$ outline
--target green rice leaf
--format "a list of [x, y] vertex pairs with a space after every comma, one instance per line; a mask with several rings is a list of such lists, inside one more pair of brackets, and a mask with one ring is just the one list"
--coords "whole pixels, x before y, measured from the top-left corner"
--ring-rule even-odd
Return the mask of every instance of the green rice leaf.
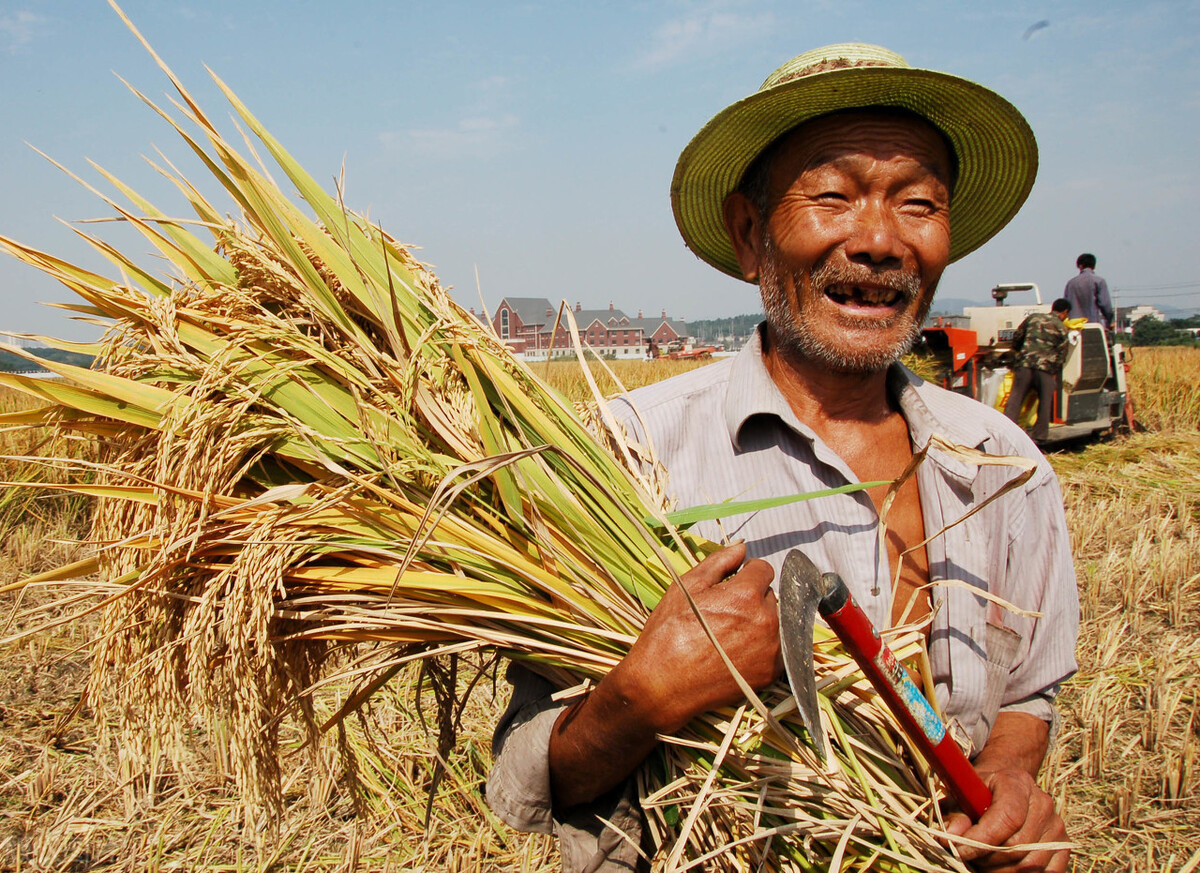
[[[672, 524], [685, 529], [699, 522], [724, 518], [833, 495], [856, 492], [875, 487], [890, 485], [890, 481], [882, 480], [857, 483], [799, 494], [742, 501], [728, 501], [701, 505], [681, 510], [666, 513], [667, 520]], [[647, 525], [656, 526], [661, 524], [654, 516], [647, 516], [644, 520]]]

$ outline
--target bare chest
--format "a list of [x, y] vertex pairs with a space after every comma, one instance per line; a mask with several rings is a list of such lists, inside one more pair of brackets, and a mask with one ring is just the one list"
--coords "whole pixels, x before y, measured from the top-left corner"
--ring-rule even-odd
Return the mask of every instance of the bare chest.
[[[893, 600], [891, 620], [893, 625], [908, 624], [927, 618], [930, 609], [928, 558], [923, 543], [926, 536], [919, 488], [914, 474], [901, 486], [884, 512], [888, 486], [880, 486], [867, 491], [886, 528], [885, 540], [892, 576]], [[913, 457], [907, 426], [898, 414], [887, 426], [873, 432], [864, 432], [853, 439], [843, 439], [840, 446], [831, 445], [861, 481], [894, 481], [900, 479]]]

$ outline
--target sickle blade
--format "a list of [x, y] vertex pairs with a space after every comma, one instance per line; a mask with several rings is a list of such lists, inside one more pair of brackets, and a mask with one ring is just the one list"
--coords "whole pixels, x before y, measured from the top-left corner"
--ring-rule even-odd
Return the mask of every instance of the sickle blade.
[[830, 752], [827, 737], [821, 725], [815, 680], [813, 653], [813, 634], [817, 605], [823, 593], [821, 574], [811, 560], [797, 550], [790, 550], [785, 559], [780, 577], [778, 601], [782, 655], [789, 683], [803, 722], [815, 751], [822, 762], [827, 762]]

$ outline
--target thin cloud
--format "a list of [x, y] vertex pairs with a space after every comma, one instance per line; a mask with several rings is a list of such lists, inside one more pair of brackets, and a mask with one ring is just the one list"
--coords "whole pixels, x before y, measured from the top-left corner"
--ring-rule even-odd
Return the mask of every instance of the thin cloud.
[[28, 10], [19, 10], [0, 17], [0, 34], [4, 34], [9, 50], [14, 49], [18, 46], [29, 43], [33, 38], [35, 26], [43, 19]]
[[716, 48], [745, 40], [768, 31], [773, 20], [770, 14], [748, 15], [714, 9], [696, 12], [666, 22], [653, 33], [651, 45], [634, 62], [635, 66], [644, 69], [668, 66], [702, 53], [709, 53]]
[[388, 148], [401, 148], [410, 147], [422, 153], [445, 155], [492, 151], [505, 145], [510, 135], [520, 124], [518, 117], [513, 114], [498, 116], [477, 116], [460, 119], [455, 125], [444, 127], [421, 128], [385, 132], [380, 135], [381, 142]]
[[503, 75], [497, 74], [480, 79], [473, 84], [475, 98], [460, 108], [461, 115], [457, 122], [444, 126], [386, 131], [380, 134], [380, 140], [385, 148], [411, 150], [424, 155], [452, 155], [457, 157], [501, 150], [511, 145], [512, 135], [520, 126], [519, 116], [505, 109], [513, 80]]
[[510, 79], [503, 75], [496, 74], [485, 78], [479, 81], [478, 86], [479, 90], [485, 93], [506, 90], [510, 83]]

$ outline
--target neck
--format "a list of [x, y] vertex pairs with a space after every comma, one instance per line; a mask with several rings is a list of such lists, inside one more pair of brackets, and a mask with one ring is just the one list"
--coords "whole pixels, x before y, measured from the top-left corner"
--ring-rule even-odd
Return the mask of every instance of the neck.
[[782, 350], [774, 339], [769, 325], [764, 345], [764, 361], [771, 377], [799, 419], [821, 434], [829, 428], [877, 424], [897, 413], [887, 396], [887, 369], [868, 373], [843, 373], [830, 370], [826, 365]]

